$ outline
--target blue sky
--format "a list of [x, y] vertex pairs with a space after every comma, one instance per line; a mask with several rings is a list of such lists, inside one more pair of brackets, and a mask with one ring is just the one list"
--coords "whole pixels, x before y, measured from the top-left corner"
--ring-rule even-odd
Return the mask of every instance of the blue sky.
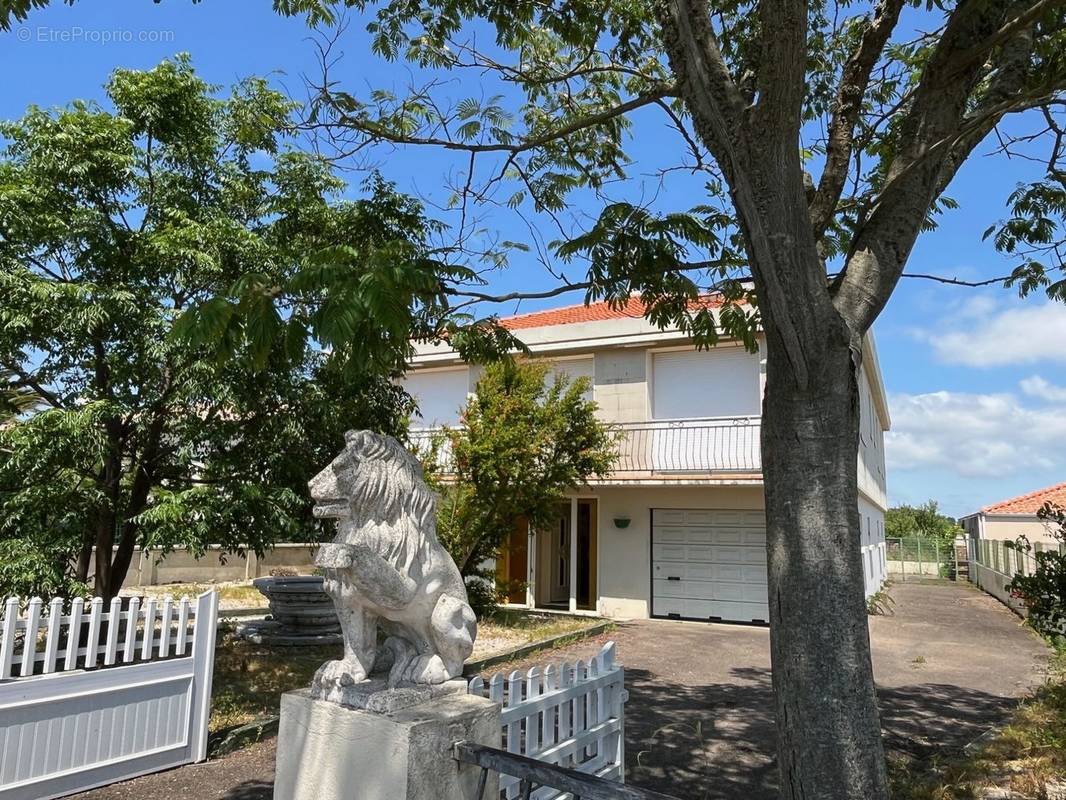
[[[950, 514], [963, 514], [985, 504], [1066, 480], [1066, 307], [1038, 298], [1021, 300], [1005, 289], [966, 289], [904, 279], [875, 328], [894, 423], [887, 445], [891, 502], [918, 502], [935, 497]], [[245, 76], [269, 74], [296, 95], [303, 94], [303, 75], [317, 76], [315, 51], [303, 21], [275, 16], [267, 0], [207, 0], [196, 7], [183, 0], [131, 0], [110, 4], [81, 0], [72, 8], [58, 1], [0, 37], [0, 73], [8, 77], [0, 94], [0, 118], [18, 117], [31, 102], [46, 107], [64, 104], [75, 98], [102, 98], [102, 85], [114, 67], [147, 68], [180, 51], [189, 52], [198, 71], [211, 83], [227, 85]], [[938, 230], [922, 236], [907, 271], [975, 279], [1008, 273], [1012, 265], [980, 240], [984, 229], [1005, 215], [1004, 200], [1016, 183], [1037, 176], [1035, 165], [990, 154], [987, 143], [967, 164], [947, 192], [961, 207], [947, 214]], [[403, 189], [442, 201], [444, 177], [458, 166], [439, 153], [394, 151], [383, 155], [377, 165]], [[355, 90], [384, 85], [401, 92], [411, 77], [405, 66], [384, 64], [371, 55], [356, 22], [342, 43], [346, 54], [335, 75]], [[645, 172], [674, 154], [656, 116], [637, 116], [631, 150]], [[491, 278], [494, 289], [547, 288], [554, 282], [532, 259], [515, 259], [510, 269]], [[661, 206], [685, 208], [701, 201], [698, 181], [672, 181]], [[525, 238], [529, 232], [512, 217], [492, 216], [484, 224], [510, 238]], [[656, 179], [637, 176], [626, 186], [634, 199], [656, 193]], [[595, 202], [579, 198], [576, 214], [596, 214]], [[522, 311], [572, 301], [556, 300], [522, 304]], [[479, 91], [468, 83], [454, 88], [456, 96]]]

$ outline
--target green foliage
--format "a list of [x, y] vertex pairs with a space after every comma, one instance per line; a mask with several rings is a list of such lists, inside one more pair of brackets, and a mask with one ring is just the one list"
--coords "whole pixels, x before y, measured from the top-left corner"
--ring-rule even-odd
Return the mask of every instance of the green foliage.
[[949, 544], [963, 532], [956, 520], [939, 513], [937, 500], [930, 500], [919, 506], [902, 505], [888, 509], [885, 516], [885, 534], [887, 538], [898, 538], [919, 537], [937, 539], [941, 545]]
[[[0, 427], [0, 538], [5, 554], [0, 590], [48, 594], [67, 580], [86, 581], [92, 546], [115, 556], [97, 567], [96, 591], [106, 596], [117, 590], [135, 545], [263, 549], [279, 539], [315, 537], [305, 482], [331, 458], [346, 428], [363, 427], [398, 434], [407, 415], [407, 399], [389, 380], [406, 357], [410, 296], [403, 287], [407, 266], [389, 262], [388, 253], [418, 252], [427, 230], [418, 206], [373, 177], [358, 201], [338, 200], [344, 185], [321, 158], [286, 149], [291, 103], [260, 79], [245, 80], [223, 99], [197, 76], [186, 56], [146, 71], [116, 70], [106, 87], [113, 109], [80, 102], [51, 112], [31, 107], [21, 120], [1, 123], [0, 182], [0, 357], [6, 423]], [[308, 336], [313, 329], [335, 347], [326, 352]], [[296, 287], [282, 298], [279, 286]]]
[[[1034, 552], [1031, 544], [1024, 535], [1014, 544], [1017, 549], [1031, 556], [1035, 567], [1030, 574], [1014, 576], [1006, 588], [1013, 596], [1022, 600], [1028, 609], [1027, 623], [1039, 633], [1052, 639], [1063, 639], [1066, 635], [1066, 554], [1057, 549]], [[1047, 504], [1037, 513], [1060, 543], [1066, 543], [1066, 509], [1052, 504]]]
[[63, 556], [73, 555], [65, 552], [52, 541], [37, 541], [27, 537], [0, 539], [0, 591], [4, 596], [37, 597], [47, 598], [57, 596], [72, 597], [89, 595], [89, 586], [73, 577]]
[[889, 592], [889, 585], [886, 583], [881, 589], [869, 597], [866, 602], [867, 610], [867, 614], [873, 616], [889, 616], [893, 614], [894, 601]]
[[14, 371], [0, 367], [0, 424], [3, 424], [38, 407], [42, 403], [42, 399], [32, 387], [27, 385], [25, 381]]
[[[507, 538], [523, 519], [535, 528], [549, 525], [567, 491], [584, 484], [589, 477], [608, 473], [616, 457], [615, 434], [595, 417], [595, 404], [583, 396], [590, 386], [586, 377], [570, 382], [562, 375], [553, 376], [549, 364], [506, 359], [487, 366], [477, 384], [476, 392], [462, 414], [462, 428], [444, 430], [427, 461], [427, 474], [440, 495], [437, 519], [438, 536], [468, 580], [473, 601], [484, 611], [496, 600], [489, 587], [494, 577], [481, 568], [486, 560], [495, 558]], [[452, 469], [438, 473], [434, 467], [444, 455]]]
[[[749, 277], [747, 242], [735, 219], [735, 164], [714, 148], [689, 107], [692, 98], [667, 57], [659, 13], [674, 6], [642, 0], [569, 0], [560, 3], [505, 0], [275, 0], [275, 9], [284, 15], [305, 15], [310, 26], [336, 26], [347, 8], [363, 14], [373, 50], [387, 61], [406, 61], [426, 79], [402, 93], [370, 87], [363, 97], [332, 85], [315, 99], [314, 120], [363, 145], [407, 143], [458, 153], [493, 176], [482, 186], [455, 186], [451, 203], [503, 205], [521, 215], [539, 213], [563, 234], [552, 244], [556, 258], [587, 260], [587, 299], [619, 300], [638, 289], [649, 303], [648, 317], [692, 332], [698, 344], [713, 344], [722, 334], [749, 342], [759, 297], [739, 279]], [[806, 74], [799, 147], [804, 164], [824, 162], [829, 146], [827, 129], [836, 124], [843, 102], [859, 102], [848, 136], [847, 182], [817, 240], [830, 273], [846, 269], [854, 244], [915, 141], [911, 110], [933, 56], [943, 50], [944, 32], [961, 7], [906, 0], [897, 26], [892, 4], [852, 3], [845, 10], [822, 3], [807, 4]], [[1066, 18], [1057, 6], [1035, 16], [1032, 51], [1009, 62], [1021, 74], [1004, 89], [1000, 51], [992, 49], [967, 98], [967, 141], [961, 157], [995, 126], [982, 126], [981, 112], [996, 106], [1000, 114], [1040, 107], [1020, 134], [1000, 134], [1003, 151], [1047, 165], [1046, 176], [1020, 187], [1005, 201], [1009, 217], [991, 226], [986, 234], [996, 249], [1019, 262], [1004, 283], [1025, 294], [1042, 289], [1053, 299], [1066, 299], [1061, 246], [1066, 239], [1062, 122], [1055, 107], [1066, 78]], [[754, 120], [777, 61], [765, 56], [761, 5], [750, 0], [726, 0], [680, 12], [710, 15], [715, 50], [738, 96], [714, 102], [743, 105]], [[652, 156], [632, 142], [632, 118], [661, 112], [663, 142]], [[704, 183], [707, 200], [701, 207], [662, 210], [671, 187], [692, 177]], [[922, 231], [935, 229], [942, 215], [958, 206], [939, 186], [915, 212]], [[560, 212], [593, 195], [605, 210], [585, 229], [560, 221]], [[726, 313], [715, 319], [690, 300], [708, 288], [725, 291]], [[446, 99], [438, 87], [459, 85], [469, 69], [477, 70], [476, 94]], [[896, 28], [878, 50], [863, 54], [872, 25]], [[643, 166], [638, 151], [661, 182], [652, 199], [636, 177]], [[934, 35], [913, 35], [912, 14], [924, 14]], [[494, 45], [483, 48], [472, 32], [487, 27], [495, 33]], [[866, 56], [874, 59], [868, 81], [856, 67]]]

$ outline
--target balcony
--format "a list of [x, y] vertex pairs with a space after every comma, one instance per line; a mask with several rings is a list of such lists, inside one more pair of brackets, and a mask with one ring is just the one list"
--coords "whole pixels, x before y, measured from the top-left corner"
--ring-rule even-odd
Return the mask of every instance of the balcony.
[[[732, 475], [758, 476], [761, 470], [760, 432], [762, 419], [757, 416], [746, 417], [648, 421], [631, 423], [615, 423], [610, 426], [619, 434], [619, 458], [607, 481], [650, 479], [725, 477]], [[417, 429], [409, 432], [410, 443], [417, 452], [427, 452], [432, 438], [440, 429]], [[438, 462], [444, 472], [448, 471], [449, 454], [445, 445], [438, 452]]]
[[724, 472], [745, 473], [761, 473], [760, 416], [751, 417], [666, 420], [618, 424], [614, 427], [620, 432], [619, 459], [613, 471], [621, 477], [634, 473], [657, 475], [686, 475]]

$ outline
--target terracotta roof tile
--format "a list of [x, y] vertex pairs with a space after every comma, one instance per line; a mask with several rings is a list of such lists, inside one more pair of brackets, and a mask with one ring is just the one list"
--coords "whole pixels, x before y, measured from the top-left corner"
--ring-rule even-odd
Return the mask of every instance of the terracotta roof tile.
[[1049, 502], [1066, 508], [1066, 482], [1039, 490], [981, 508], [982, 513], [993, 515], [1036, 514], [1039, 509]]
[[[613, 308], [603, 301], [586, 305], [582, 304], [550, 309], [513, 316], [500, 319], [500, 325], [510, 330], [600, 321], [625, 318], [643, 318], [645, 305], [639, 295], [633, 295], [621, 306]], [[703, 305], [718, 307], [722, 302], [716, 297], [706, 297], [692, 304], [693, 309]]]

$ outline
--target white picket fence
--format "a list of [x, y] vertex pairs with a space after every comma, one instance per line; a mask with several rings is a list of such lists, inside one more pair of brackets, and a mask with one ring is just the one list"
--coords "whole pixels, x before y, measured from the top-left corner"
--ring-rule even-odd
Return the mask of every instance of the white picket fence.
[[[624, 669], [615, 663], [615, 645], [610, 641], [592, 660], [534, 667], [526, 672], [496, 673], [487, 683], [479, 676], [469, 682], [468, 693], [486, 697], [502, 705], [503, 747], [507, 751], [624, 783], [624, 704], [628, 697], [624, 684]], [[500, 797], [510, 800], [519, 796], [519, 778], [501, 774], [499, 781]], [[550, 800], [567, 796], [545, 786], [529, 795], [535, 800]]]
[[7, 599], [0, 631], [0, 800], [40, 800], [57, 797], [205, 758], [218, 603], [218, 594], [212, 590], [191, 601], [130, 598], [124, 611], [122, 597], [110, 601], [105, 612], [103, 601], [55, 598], [46, 604], [40, 599]]

